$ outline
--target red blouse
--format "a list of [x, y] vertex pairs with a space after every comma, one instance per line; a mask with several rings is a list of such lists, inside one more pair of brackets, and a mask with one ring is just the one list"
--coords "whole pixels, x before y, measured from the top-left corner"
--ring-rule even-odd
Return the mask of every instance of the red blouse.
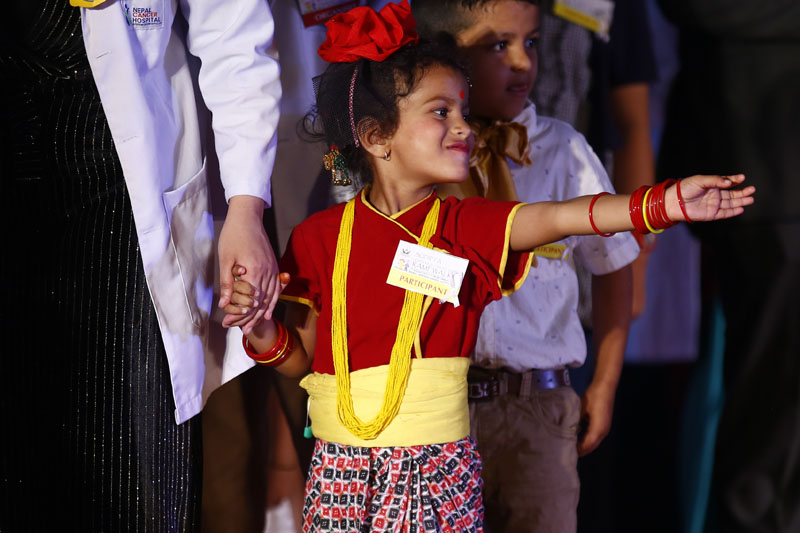
[[[510, 223], [515, 202], [494, 202], [479, 197], [460, 200], [450, 197], [442, 201], [436, 232], [430, 241], [435, 247], [470, 261], [459, 293], [460, 307], [434, 300], [423, 320], [420, 337], [423, 357], [470, 357], [476, 341], [480, 315], [486, 305], [519, 287], [527, 274], [531, 258], [529, 253], [514, 253], [509, 250]], [[405, 291], [386, 282], [399, 240], [417, 243], [426, 216], [433, 202], [441, 200], [433, 194], [393, 217], [386, 216], [370, 205], [363, 190], [356, 200], [347, 285], [348, 342], [351, 371], [388, 364], [397, 329]], [[280, 271], [291, 273], [291, 281], [282, 294], [281, 299], [305, 303], [318, 313], [313, 371], [334, 374], [331, 346], [331, 319], [332, 275], [339, 228], [345, 204], [339, 204], [310, 217], [295, 228], [280, 263]]]

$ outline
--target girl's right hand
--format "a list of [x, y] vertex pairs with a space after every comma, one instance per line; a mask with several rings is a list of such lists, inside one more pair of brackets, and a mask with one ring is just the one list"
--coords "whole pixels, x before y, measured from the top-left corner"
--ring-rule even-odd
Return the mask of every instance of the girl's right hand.
[[[244, 274], [244, 268], [235, 264], [232, 270], [234, 275], [233, 290], [228, 304], [223, 308], [226, 314], [222, 322], [223, 327], [232, 327], [236, 326], [243, 327], [243, 332], [247, 334], [264, 319], [262, 318], [254, 323], [249, 323], [252, 319], [252, 315], [259, 305], [259, 301], [255, 299], [255, 288], [249, 283], [240, 279], [240, 275]], [[290, 280], [290, 275], [287, 273], [281, 273], [276, 276], [281, 291], [287, 286]]]

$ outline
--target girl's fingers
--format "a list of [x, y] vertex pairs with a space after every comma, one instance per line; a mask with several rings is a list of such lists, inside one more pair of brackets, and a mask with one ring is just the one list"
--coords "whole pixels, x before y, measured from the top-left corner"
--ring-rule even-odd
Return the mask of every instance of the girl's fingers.
[[741, 198], [750, 197], [755, 193], [755, 186], [749, 186], [745, 188], [737, 190], [729, 191], [733, 197], [737, 198]]
[[234, 292], [231, 297], [231, 303], [235, 305], [247, 307], [255, 307], [258, 305], [258, 301], [248, 295], [237, 292]]
[[722, 191], [722, 196], [721, 207], [731, 207], [751, 205], [754, 201], [753, 195], [755, 191], [755, 187], [751, 186], [744, 189], [728, 191]]
[[246, 295], [252, 297], [254, 297], [255, 290], [253, 286], [249, 283], [243, 280], [239, 280], [234, 282], [233, 287], [234, 293], [238, 293]]
[[268, 301], [265, 314], [268, 319], [271, 318], [272, 314], [277, 303], [281, 292], [283, 291], [288, 284], [291, 278], [288, 273], [280, 273], [274, 278], [275, 286], [270, 288], [273, 290], [272, 299], [269, 303]]
[[282, 291], [288, 284], [291, 279], [289, 273], [281, 273], [273, 277], [273, 284], [268, 288], [272, 293], [272, 299], [263, 303], [256, 311], [252, 317], [248, 317], [248, 320], [242, 328], [245, 333], [247, 333], [260, 322], [262, 318], [270, 319], [275, 306]]
[[244, 316], [252, 312], [253, 308], [248, 306], [237, 305], [231, 304], [227, 304], [223, 309], [227, 314], [240, 316]]

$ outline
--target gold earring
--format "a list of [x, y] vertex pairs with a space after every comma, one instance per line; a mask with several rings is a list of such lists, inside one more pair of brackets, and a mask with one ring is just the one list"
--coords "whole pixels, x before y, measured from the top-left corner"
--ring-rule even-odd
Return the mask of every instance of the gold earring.
[[391, 157], [391, 152], [385, 150], [384, 160], [386, 161], [390, 161]]

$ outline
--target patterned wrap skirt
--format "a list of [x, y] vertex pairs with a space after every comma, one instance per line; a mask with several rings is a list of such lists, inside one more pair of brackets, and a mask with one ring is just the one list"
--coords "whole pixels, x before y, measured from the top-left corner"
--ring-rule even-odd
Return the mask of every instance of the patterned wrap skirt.
[[303, 518], [303, 532], [338, 532], [355, 533], [378, 532], [406, 533], [439, 532], [483, 532], [484, 512], [482, 498], [481, 460], [472, 437], [444, 444], [403, 447], [358, 447], [317, 440], [307, 480]]

